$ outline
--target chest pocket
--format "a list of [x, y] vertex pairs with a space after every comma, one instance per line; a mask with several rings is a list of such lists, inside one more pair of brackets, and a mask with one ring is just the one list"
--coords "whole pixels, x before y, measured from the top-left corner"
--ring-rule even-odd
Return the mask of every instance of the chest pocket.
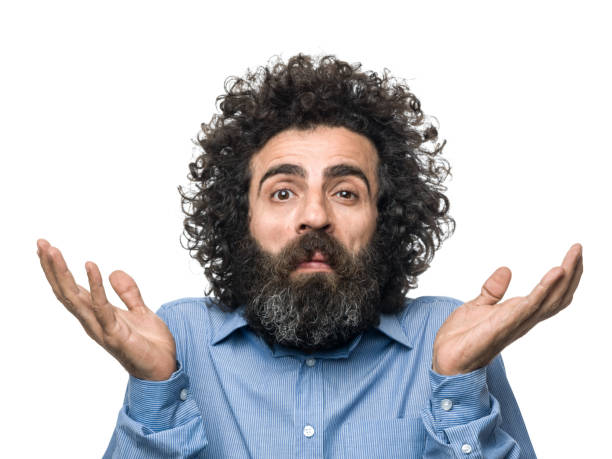
[[399, 419], [368, 420], [346, 423], [342, 428], [341, 433], [343, 457], [347, 459], [361, 458], [384, 459], [398, 458], [407, 459], [421, 459], [425, 445], [426, 433], [425, 429], [420, 418], [403, 418]]

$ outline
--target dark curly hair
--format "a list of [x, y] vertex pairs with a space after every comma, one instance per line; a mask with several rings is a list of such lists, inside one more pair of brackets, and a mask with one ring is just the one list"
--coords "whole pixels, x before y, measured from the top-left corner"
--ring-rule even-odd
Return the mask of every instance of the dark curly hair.
[[410, 91], [405, 81], [391, 77], [387, 68], [380, 74], [361, 70], [361, 64], [350, 64], [331, 56], [316, 58], [298, 53], [285, 63], [278, 57], [242, 77], [229, 77], [225, 83], [225, 94], [216, 98], [221, 114], [216, 114], [208, 124], [204, 124], [195, 142], [200, 154], [190, 165], [188, 178], [196, 188], [186, 192], [179, 186], [184, 215], [184, 234], [187, 244], [182, 244], [203, 267], [210, 284], [207, 294], [213, 293], [217, 303], [231, 310], [246, 302], [245, 291], [235, 275], [244, 261], [243, 250], [245, 237], [248, 233], [248, 195], [251, 158], [271, 137], [288, 128], [311, 129], [320, 125], [347, 128], [370, 139], [376, 147], [379, 157], [378, 175], [379, 185], [376, 242], [384, 260], [388, 260], [383, 276], [381, 312], [396, 312], [402, 307], [406, 293], [417, 286], [417, 277], [428, 268], [436, 250], [454, 232], [455, 222], [448, 214], [449, 202], [443, 182], [450, 173], [450, 165], [440, 155], [445, 142], [438, 142], [438, 133], [433, 121], [422, 113], [419, 100]]

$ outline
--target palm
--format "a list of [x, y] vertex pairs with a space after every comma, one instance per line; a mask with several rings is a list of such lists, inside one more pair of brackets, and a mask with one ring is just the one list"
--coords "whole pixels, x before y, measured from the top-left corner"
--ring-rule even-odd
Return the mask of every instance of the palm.
[[471, 302], [463, 304], [449, 316], [438, 332], [434, 346], [436, 356], [438, 357], [435, 363], [437, 370], [440, 374], [455, 374], [459, 371], [453, 371], [454, 368], [463, 368], [465, 373], [489, 364], [488, 356], [501, 352], [500, 345], [504, 342], [500, 339], [504, 329], [504, 325], [498, 308], [507, 306], [511, 302], [513, 306], [521, 300], [517, 298], [497, 305], [478, 305]]
[[522, 297], [515, 297], [499, 303], [509, 285], [511, 274], [509, 268], [499, 268], [485, 283], [478, 297], [456, 309], [447, 319], [439, 330], [434, 345], [432, 367], [438, 374], [449, 375], [469, 372], [486, 365], [505, 347], [526, 333], [539, 322], [550, 317], [569, 305], [582, 275], [582, 264], [581, 245], [575, 244], [568, 252], [561, 266], [551, 269], [529, 295]]
[[47, 241], [40, 240], [38, 244], [41, 266], [57, 298], [80, 321], [88, 335], [115, 357], [127, 370], [134, 377], [151, 380], [165, 380], [176, 370], [175, 342], [165, 323], [144, 304], [139, 290], [133, 279], [123, 271], [114, 271], [109, 278], [113, 288], [128, 309], [117, 308], [107, 301], [99, 268], [92, 261], [86, 264], [90, 290], [76, 284], [59, 250], [50, 246]]
[[129, 373], [142, 379], [167, 379], [164, 375], [170, 376], [175, 369], [175, 344], [172, 336], [165, 323], [156, 315], [148, 309], [142, 312], [125, 310], [112, 306], [115, 319], [115, 324], [113, 330], [104, 336], [105, 347], [121, 362]]

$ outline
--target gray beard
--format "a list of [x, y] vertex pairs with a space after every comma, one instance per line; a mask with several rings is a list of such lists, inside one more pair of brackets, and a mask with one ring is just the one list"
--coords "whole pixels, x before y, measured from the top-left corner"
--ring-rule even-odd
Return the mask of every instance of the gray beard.
[[[249, 280], [248, 299], [245, 310], [245, 317], [251, 328], [271, 346], [277, 344], [311, 353], [341, 347], [379, 322], [379, 282], [376, 274], [377, 258], [371, 244], [355, 256], [350, 255], [336, 240], [326, 234], [308, 233], [275, 256], [261, 251], [255, 244], [253, 248], [256, 253], [245, 280]], [[318, 249], [327, 255], [333, 272], [302, 273], [289, 277], [305, 254], [311, 253]]]

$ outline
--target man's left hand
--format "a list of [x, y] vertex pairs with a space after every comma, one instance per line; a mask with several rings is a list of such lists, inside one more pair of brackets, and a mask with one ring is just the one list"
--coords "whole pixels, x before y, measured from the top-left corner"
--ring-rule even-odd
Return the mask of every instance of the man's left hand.
[[507, 290], [511, 277], [511, 271], [505, 267], [498, 268], [483, 285], [480, 296], [462, 305], [450, 315], [439, 330], [434, 343], [432, 368], [435, 372], [442, 375], [453, 375], [471, 372], [486, 365], [508, 345], [525, 334], [539, 322], [553, 316], [570, 304], [583, 272], [582, 249], [581, 244], [574, 244], [569, 250], [560, 266], [551, 269], [529, 295], [522, 297], [515, 297], [499, 303]]

